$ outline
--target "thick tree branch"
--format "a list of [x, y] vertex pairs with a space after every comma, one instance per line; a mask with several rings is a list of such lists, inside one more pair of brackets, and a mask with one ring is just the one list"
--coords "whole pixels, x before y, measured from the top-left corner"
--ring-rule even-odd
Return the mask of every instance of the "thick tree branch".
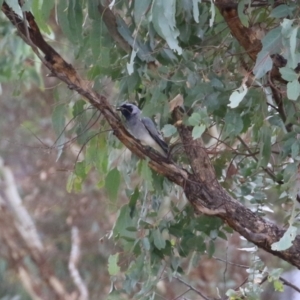
[[[262, 44], [260, 39], [257, 34], [257, 28], [254, 26], [245, 27], [242, 23], [238, 15], [238, 1], [232, 0], [216, 0], [215, 4], [219, 10], [228, 26], [232, 34], [237, 40], [244, 49], [251, 59], [255, 62], [258, 54], [262, 48]], [[283, 101], [276, 91], [278, 90], [273, 83], [275, 79], [276, 80], [286, 84], [286, 81], [282, 79], [279, 69], [280, 68], [285, 66], [287, 62], [279, 53], [271, 55], [273, 61], [273, 65], [272, 69], [269, 73], [269, 81], [273, 95], [274, 100], [278, 107], [278, 111], [283, 122], [286, 123], [286, 117], [284, 105]], [[289, 133], [292, 129], [292, 124], [286, 124], [286, 129]], [[274, 6], [282, 4], [282, 1], [274, 1]], [[255, 1], [261, 4], [267, 5], [266, 1]]]
[[240, 44], [246, 51], [252, 60], [256, 61], [257, 54], [258, 54], [262, 47], [261, 42], [258, 38], [257, 40], [256, 30], [250, 27], [248, 28], [244, 26], [238, 16], [237, 7], [237, 2], [230, 0], [216, 0], [215, 3], [220, 11], [228, 26], [233, 36], [237, 39]]
[[[69, 88], [75, 90], [81, 95], [86, 98], [88, 102], [101, 112], [113, 130], [115, 135], [125, 146], [142, 159], [149, 158], [149, 166], [155, 171], [182, 187], [188, 199], [195, 209], [196, 213], [202, 213], [210, 215], [216, 215], [229, 224], [233, 229], [258, 246], [300, 268], [300, 237], [297, 235], [292, 247], [285, 251], [278, 252], [271, 250], [271, 245], [282, 237], [284, 230], [258, 216], [250, 210], [234, 199], [222, 188], [215, 177], [215, 173], [205, 150], [200, 140], [193, 140], [190, 129], [183, 125], [179, 125], [178, 129], [191, 165], [193, 173], [189, 172], [156, 153], [146, 149], [134, 138], [127, 132], [118, 115], [111, 106], [105, 96], [99, 94], [86, 85], [71, 65], [64, 61], [62, 57], [49, 45], [45, 41], [40, 33], [38, 28], [31, 13], [26, 13], [27, 20], [31, 26], [27, 30], [23, 21], [4, 3], [1, 9], [16, 27], [27, 43], [43, 52], [45, 56], [43, 62], [50, 71], [52, 76], [55, 76], [67, 84]], [[28, 30], [29, 37], [25, 37]], [[177, 114], [178, 118], [180, 122], [180, 114]], [[30, 41], [35, 45], [33, 46]]]

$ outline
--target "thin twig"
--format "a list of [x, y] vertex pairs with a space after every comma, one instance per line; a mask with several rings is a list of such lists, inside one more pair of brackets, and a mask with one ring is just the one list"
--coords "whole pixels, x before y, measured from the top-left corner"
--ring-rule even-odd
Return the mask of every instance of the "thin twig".
[[184, 295], [190, 291], [192, 290], [189, 288], [187, 290], [179, 295], [175, 298], [171, 299], [174, 300], [178, 300], [179, 299]]
[[[262, 168], [273, 180], [279, 184], [283, 184], [283, 181], [277, 179], [275, 174], [268, 168], [262, 167]], [[254, 155], [249, 147], [240, 136], [237, 136], [237, 138], [241, 143], [247, 150], [250, 154], [252, 154], [253, 159], [257, 162], [258, 162], [258, 158]]]
[[190, 290], [192, 290], [202, 297], [202, 298], [206, 300], [210, 300], [211, 299], [201, 293], [200, 291], [195, 288], [191, 285], [186, 282], [180, 278], [176, 276], [173, 277], [178, 280], [180, 282], [187, 286]]
[[[279, 280], [282, 281], [284, 285], [288, 286], [293, 289], [299, 293], [300, 293], [300, 288], [299, 288], [282, 277], [279, 277]], [[268, 275], [265, 275], [261, 282], [260, 283], [261, 286], [267, 279], [268, 277]]]
[[240, 287], [241, 287], [247, 282], [249, 277], [247, 276], [242, 282], [241, 284], [234, 289], [236, 291], [240, 289]]
[[249, 266], [238, 264], [231, 262], [225, 260], [214, 256], [212, 256], [213, 258], [219, 261], [221, 261], [227, 263], [227, 264], [242, 268], [248, 269], [249, 267]]
[[282, 277], [279, 277], [280, 280], [287, 286], [288, 286], [293, 289], [299, 293], [300, 293], [300, 288], [299, 288]]

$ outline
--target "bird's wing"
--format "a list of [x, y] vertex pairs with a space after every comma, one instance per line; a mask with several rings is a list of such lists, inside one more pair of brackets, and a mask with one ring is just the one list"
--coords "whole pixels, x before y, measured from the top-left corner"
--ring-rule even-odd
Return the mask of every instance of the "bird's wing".
[[145, 127], [148, 131], [151, 136], [159, 145], [164, 151], [166, 153], [168, 153], [168, 146], [164, 140], [160, 132], [159, 132], [151, 119], [147, 117], [142, 117], [141, 120]]

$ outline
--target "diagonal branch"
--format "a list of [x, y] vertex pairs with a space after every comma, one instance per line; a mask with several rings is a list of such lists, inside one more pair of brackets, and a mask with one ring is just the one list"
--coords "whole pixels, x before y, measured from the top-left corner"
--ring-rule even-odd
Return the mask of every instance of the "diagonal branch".
[[[197, 213], [201, 213], [218, 216], [236, 231], [242, 235], [247, 239], [268, 252], [281, 258], [300, 268], [300, 236], [297, 236], [293, 243], [293, 246], [284, 251], [279, 252], [271, 250], [271, 245], [283, 236], [284, 231], [274, 224], [263, 219], [234, 199], [224, 190], [215, 177], [215, 173], [208, 156], [200, 140], [193, 140], [190, 129], [182, 124], [180, 114], [175, 113], [179, 122], [178, 130], [185, 146], [185, 150], [190, 161], [193, 174], [177, 165], [168, 159], [143, 147], [134, 137], [127, 132], [118, 115], [109, 103], [106, 97], [92, 90], [79, 76], [73, 66], [69, 64], [49, 45], [45, 42], [31, 13], [26, 12], [26, 17], [30, 27], [25, 30], [26, 26], [22, 20], [4, 3], [2, 7], [2, 11], [17, 29], [26, 43], [39, 49], [46, 56], [41, 60], [50, 71], [52, 76], [55, 76], [67, 84], [68, 87], [76, 91], [85, 98], [93, 106], [100, 111], [113, 130], [117, 138], [130, 150], [135, 154], [142, 159], [149, 158], [149, 166], [156, 172], [164, 176], [174, 183], [182, 187], [188, 199]], [[28, 30], [28, 37], [25, 35]]]

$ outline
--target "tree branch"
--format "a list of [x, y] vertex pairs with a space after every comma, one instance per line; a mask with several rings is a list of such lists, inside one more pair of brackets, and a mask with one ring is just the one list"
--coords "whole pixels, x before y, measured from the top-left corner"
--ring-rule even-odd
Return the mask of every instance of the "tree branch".
[[[210, 300], [210, 298], [209, 298], [202, 293], [197, 289], [195, 288], [191, 285], [186, 282], [179, 277], [174, 275], [173, 277], [178, 280], [178, 281], [182, 283], [190, 289], [188, 290], [191, 290], [198, 294], [200, 296], [204, 299], [206, 300]], [[177, 299], [176, 297], [174, 300]]]

